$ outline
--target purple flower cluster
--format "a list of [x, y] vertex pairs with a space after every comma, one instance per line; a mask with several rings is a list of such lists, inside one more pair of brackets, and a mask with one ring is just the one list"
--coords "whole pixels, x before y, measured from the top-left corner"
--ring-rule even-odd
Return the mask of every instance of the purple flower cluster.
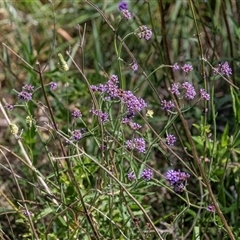
[[144, 180], [149, 181], [153, 176], [153, 171], [150, 169], [144, 169], [142, 173], [141, 172], [141, 176]]
[[10, 111], [11, 111], [15, 108], [14, 107], [12, 104], [8, 103], [6, 103], [4, 107]]
[[168, 145], [171, 146], [173, 146], [175, 143], [177, 139], [176, 138], [173, 134], [167, 134], [166, 140]]
[[124, 18], [128, 20], [130, 20], [132, 16], [129, 10], [125, 9], [124, 8], [121, 12]]
[[138, 70], [138, 64], [136, 62], [132, 62], [134, 63], [131, 63], [131, 68], [134, 72]]
[[121, 90], [123, 89], [118, 88], [118, 82], [119, 84], [118, 78], [116, 75], [112, 75], [108, 81], [104, 84], [100, 84], [97, 86], [91, 86], [91, 89], [96, 92], [97, 91], [101, 93], [105, 93], [109, 100], [110, 99], [114, 99], [118, 98], [119, 99], [126, 105], [128, 116], [131, 116], [132, 119], [136, 113], [140, 111], [147, 106], [146, 102], [140, 97], [136, 97], [131, 91]]
[[123, 0], [118, 4], [118, 7], [119, 11], [126, 10], [128, 9], [128, 3]]
[[71, 114], [73, 118], [81, 118], [82, 116], [82, 114], [80, 110], [76, 109], [77, 110], [74, 110]]
[[142, 126], [139, 124], [134, 122], [133, 123], [131, 119], [132, 117], [131, 116], [127, 116], [127, 117], [122, 118], [122, 124], [127, 124], [131, 129], [135, 131], [136, 130], [140, 129]]
[[179, 65], [177, 64], [179, 63], [174, 63], [173, 68], [174, 71], [176, 71], [180, 69]]
[[177, 83], [173, 83], [172, 86], [172, 90], [171, 88], [172, 93], [178, 96], [180, 95], [179, 88], [179, 84]]
[[207, 93], [206, 92], [204, 89], [200, 89], [200, 92], [201, 98], [207, 100], [207, 101], [210, 100], [210, 95]]
[[[188, 64], [184, 64], [181, 68], [181, 70], [187, 74], [188, 73], [192, 71], [193, 69], [192, 65]], [[172, 65], [174, 71], [176, 71], [180, 69], [180, 65], [179, 67], [178, 63], [174, 63], [173, 67]]]
[[55, 82], [51, 82], [49, 83], [50, 87], [51, 92], [52, 91], [57, 89], [57, 83]]
[[132, 140], [127, 140], [125, 144], [126, 144], [126, 146], [129, 150], [133, 150], [135, 149], [140, 153], [141, 153], [145, 152], [146, 144], [144, 139], [142, 138], [136, 138]]
[[196, 95], [196, 92], [194, 87], [188, 82], [184, 82], [182, 85], [182, 87], [185, 91], [185, 98], [193, 100]]
[[171, 170], [167, 171], [166, 175], [166, 179], [169, 181], [172, 186], [174, 186], [174, 191], [177, 192], [181, 192], [183, 191], [185, 186], [184, 187], [184, 182], [191, 176], [187, 173], [179, 171], [181, 170], [176, 171], [174, 170]]
[[168, 101], [168, 102], [165, 100], [161, 100], [161, 106], [162, 110], [169, 112], [168, 111], [172, 110], [173, 107], [174, 109], [174, 103], [173, 105], [172, 101]]
[[20, 100], [29, 101], [32, 99], [32, 93], [25, 91], [23, 91], [19, 93], [18, 96]]
[[[185, 82], [181, 84], [181, 87], [183, 91], [184, 97], [191, 100], [195, 98], [196, 94], [195, 87], [194, 89], [193, 85], [188, 82]], [[180, 96], [181, 94], [179, 90], [179, 84], [177, 83], [173, 83], [171, 89], [172, 94], [175, 94], [176, 96]], [[210, 100], [210, 96], [204, 89], [200, 89], [200, 94], [201, 98], [207, 100], [207, 101]], [[164, 102], [165, 104], [167, 103], [165, 102]]]
[[188, 64], [183, 64], [185, 65], [180, 68], [186, 73], [188, 73], [193, 70], [193, 69], [192, 65]]
[[82, 137], [82, 130], [74, 130], [72, 134], [71, 139], [74, 139], [72, 140], [77, 141], [81, 139]]
[[128, 5], [127, 2], [126, 2], [123, 0], [118, 4], [118, 7], [119, 11], [123, 14], [124, 18], [129, 19], [131, 19], [131, 14], [128, 9]]
[[211, 212], [215, 212], [215, 206], [214, 205], [210, 205], [207, 207], [207, 211]]
[[80, 140], [82, 137], [82, 133], [86, 130], [82, 129], [77, 129], [73, 131], [69, 140], [66, 140], [66, 144], [70, 144], [71, 142], [75, 142]]
[[30, 93], [34, 90], [34, 86], [30, 84], [26, 84], [22, 87], [22, 91], [18, 94], [19, 99], [25, 101], [30, 101], [32, 98], [32, 93]]
[[26, 91], [31, 92], [34, 90], [34, 86], [30, 84], [25, 84], [22, 88], [22, 90]]
[[152, 36], [152, 32], [151, 30], [146, 27], [148, 26], [143, 25], [141, 26], [139, 26], [139, 32], [137, 34], [140, 39], [150, 40]]
[[134, 172], [129, 172], [127, 175], [128, 180], [131, 181], [136, 179], [136, 176]]
[[228, 62], [223, 62], [225, 63], [219, 63], [219, 65], [217, 69], [215, 71], [214, 69], [214, 74], [221, 73], [222, 75], [226, 75], [228, 78], [230, 74], [231, 76], [232, 74], [232, 70], [229, 65]]
[[119, 96], [122, 101], [126, 104], [127, 110], [130, 113], [136, 114], [135, 113], [140, 111], [147, 106], [146, 102], [140, 97], [136, 97], [131, 91], [124, 91], [121, 96]]
[[105, 113], [100, 110], [92, 109], [89, 111], [94, 115], [99, 116], [101, 120], [101, 122], [107, 122], [109, 120], [109, 116], [108, 113]]

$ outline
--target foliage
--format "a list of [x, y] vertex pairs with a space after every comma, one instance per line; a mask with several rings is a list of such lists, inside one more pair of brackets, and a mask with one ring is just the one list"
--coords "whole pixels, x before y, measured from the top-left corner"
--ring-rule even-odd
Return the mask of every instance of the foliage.
[[43, 1], [1, 1], [0, 19], [2, 28], [1, 40], [2, 44], [0, 62], [2, 67], [1, 80], [1, 140], [0, 148], [1, 184], [1, 238], [6, 239], [219, 239], [237, 239], [240, 235], [239, 207], [240, 203], [239, 164], [238, 157], [240, 153], [239, 140], [240, 107], [239, 94], [239, 16], [240, 4], [236, 1], [134, 1], [122, 2], [104, 1]]

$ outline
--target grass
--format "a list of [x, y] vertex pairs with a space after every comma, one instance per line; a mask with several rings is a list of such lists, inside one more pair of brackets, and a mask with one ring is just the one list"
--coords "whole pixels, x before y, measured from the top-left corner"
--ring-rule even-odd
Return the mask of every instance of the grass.
[[[128, 1], [132, 19], [127, 21], [118, 9], [118, 1], [87, 1], [39, 1], [1, 2], [0, 21], [2, 32], [0, 39], [2, 44], [0, 62], [2, 70], [0, 77], [1, 82], [0, 153], [1, 180], [0, 199], [0, 239], [219, 239], [236, 239], [240, 236], [239, 215], [239, 128], [240, 117], [239, 84], [239, 3], [230, 1]], [[99, 84], [113, 84], [115, 74], [118, 78], [116, 96], [100, 91]], [[18, 98], [25, 84], [35, 86], [31, 96], [27, 101]], [[186, 99], [185, 92], [181, 87], [184, 82], [190, 83], [196, 93], [195, 99]], [[184, 180], [170, 185], [168, 171], [173, 169], [176, 177], [181, 173]], [[142, 24], [152, 31], [151, 39], [138, 38]], [[174, 70], [175, 62], [181, 67], [188, 63], [193, 67], [193, 71]], [[171, 91], [172, 83], [179, 83], [181, 98]], [[131, 118], [129, 108], [136, 102], [141, 105]], [[225, 73], [221, 67], [227, 61], [232, 71], [231, 75]], [[208, 101], [200, 97], [200, 89], [205, 89], [210, 96]], [[163, 110], [164, 100], [175, 105], [169, 111]], [[171, 144], [166, 137], [170, 134], [174, 135], [177, 141]], [[82, 116], [74, 118], [72, 113], [79, 109]], [[138, 64], [137, 72], [130, 69], [134, 61]], [[56, 89], [51, 89], [53, 82], [58, 84]], [[25, 90], [24, 96], [29, 96], [30, 90]], [[7, 103], [15, 106], [11, 112]], [[143, 127], [134, 129], [136, 123]], [[124, 125], [123, 120], [131, 122]], [[59, 52], [64, 59], [58, 57]]]

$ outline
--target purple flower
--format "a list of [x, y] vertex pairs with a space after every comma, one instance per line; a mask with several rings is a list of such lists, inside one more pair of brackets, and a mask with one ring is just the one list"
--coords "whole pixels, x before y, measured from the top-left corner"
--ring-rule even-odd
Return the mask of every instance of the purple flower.
[[124, 18], [128, 20], [132, 19], [130, 18], [132, 17], [130, 12], [128, 11], [130, 10], [125, 9], [124, 8], [121, 12]]
[[12, 104], [8, 103], [6, 103], [4, 107], [10, 111], [12, 111], [14, 107]]
[[180, 184], [175, 184], [174, 187], [174, 191], [177, 192], [183, 192], [183, 191], [185, 187], [183, 183], [178, 183]]
[[31, 92], [34, 90], [34, 86], [30, 84], [26, 84], [21, 88], [26, 91]]
[[75, 118], [81, 118], [82, 116], [82, 114], [80, 110], [77, 109], [75, 110], [70, 114]]
[[138, 64], [136, 62], [132, 62], [134, 63], [131, 63], [131, 68], [134, 72], [138, 70]]
[[126, 10], [128, 9], [128, 3], [123, 0], [118, 4], [118, 7], [119, 11]]
[[179, 65], [177, 64], [179, 63], [174, 63], [173, 67], [173, 71], [176, 71], [180, 69]]
[[93, 92], [98, 91], [98, 86], [93, 85], [91, 86], [90, 87]]
[[232, 70], [229, 65], [228, 62], [223, 62], [225, 63], [219, 63], [219, 65], [217, 69], [215, 71], [214, 69], [214, 74], [221, 73], [223, 75], [225, 75], [229, 77], [229, 75], [232, 75]]
[[110, 98], [114, 98], [112, 99], [118, 98], [124, 103], [125, 103], [127, 108], [127, 112], [133, 116], [136, 112], [140, 111], [147, 106], [146, 102], [141, 98], [140, 97], [136, 97], [131, 91], [126, 91], [119, 88], [118, 87], [118, 82], [119, 84], [118, 78], [116, 75], [112, 75], [108, 81], [104, 84], [100, 84], [97, 86], [91, 86], [92, 91], [97, 91], [101, 93], [105, 93], [107, 96], [106, 95], [107, 100], [110, 100]]
[[193, 70], [193, 69], [192, 65], [188, 64], [184, 64], [184, 66], [180, 68], [185, 72], [188, 73]]
[[101, 121], [101, 122], [105, 122], [109, 120], [109, 118], [108, 120], [109, 116], [108, 113], [105, 113], [100, 110], [91, 109], [90, 112], [94, 114], [93, 115], [99, 116]]
[[29, 216], [30, 217], [34, 216], [34, 215], [31, 211], [25, 210], [22, 211], [22, 212], [25, 216]]
[[140, 39], [144, 39], [147, 40], [151, 39], [152, 35], [152, 31], [149, 29], [144, 25], [139, 27], [139, 31], [138, 34], [137, 34]]
[[166, 140], [168, 145], [171, 146], [173, 146], [175, 144], [176, 140], [177, 140], [175, 136], [171, 134], [167, 134]]
[[51, 89], [52, 91], [56, 89], [57, 89], [57, 83], [55, 82], [51, 82], [49, 83], [50, 87], [50, 91]]
[[105, 85], [103, 84], [99, 84], [98, 86], [98, 90], [101, 94], [102, 93], [106, 92], [107, 89]]
[[172, 93], [178, 96], [180, 95], [179, 88], [179, 84], [177, 83], [173, 83], [172, 86], [172, 90], [171, 88]]
[[193, 100], [196, 95], [196, 92], [193, 86], [188, 82], [184, 82], [182, 85], [182, 87], [185, 91], [185, 98]]
[[126, 104], [127, 110], [130, 113], [134, 114], [139, 111], [140, 111], [147, 106], [146, 102], [141, 98], [140, 97], [136, 97], [131, 91], [122, 91], [120, 96], [119, 94], [120, 99]]
[[141, 176], [144, 180], [149, 181], [153, 176], [153, 171], [150, 169], [144, 169], [142, 173], [141, 172]]
[[32, 93], [30, 93], [26, 91], [21, 91], [23, 92], [20, 92], [18, 96], [20, 100], [28, 101], [32, 99]]
[[74, 139], [76, 141], [80, 140], [82, 138], [82, 134], [81, 130], [74, 130], [72, 134], [72, 139]]
[[131, 129], [134, 130], [134, 131], [139, 129], [143, 127], [137, 123], [131, 121], [130, 120], [128, 124]]
[[161, 100], [161, 106], [162, 110], [169, 111], [173, 108], [174, 108], [174, 103], [173, 105], [172, 101], [168, 101], [168, 102], [165, 100]]
[[128, 180], [131, 181], [136, 179], [136, 174], [135, 176], [134, 172], [129, 172], [127, 175]]
[[210, 101], [210, 95], [207, 93], [206, 92], [204, 89], [200, 89], [201, 98], [202, 98], [208, 101], [209, 99]]
[[116, 75], [112, 75], [109, 80], [108, 80], [104, 86], [105, 86], [106, 92], [110, 97], [115, 98], [119, 96], [118, 82], [119, 84], [118, 77]]
[[210, 205], [207, 207], [207, 211], [211, 212], [215, 212], [215, 206], [214, 205]]
[[182, 192], [184, 188], [184, 182], [191, 176], [187, 173], [179, 171], [181, 170], [176, 171], [174, 170], [171, 170], [167, 171], [166, 175], [166, 179], [169, 181], [172, 186], [174, 186], [174, 191], [177, 192]]
[[126, 147], [131, 150], [137, 149], [136, 150], [140, 153], [141, 153], [145, 152], [146, 144], [145, 145], [145, 140], [142, 138], [136, 138], [132, 140], [127, 140], [126, 143]]

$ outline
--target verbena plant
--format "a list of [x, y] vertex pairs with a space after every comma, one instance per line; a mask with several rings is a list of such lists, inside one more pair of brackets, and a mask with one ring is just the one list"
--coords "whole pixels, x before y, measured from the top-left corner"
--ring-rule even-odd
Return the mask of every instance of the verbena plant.
[[1, 65], [4, 70], [1, 101], [2, 122], [0, 151], [1, 155], [1, 239], [7, 239], [237, 239], [240, 234], [239, 207], [239, 144], [240, 102], [238, 96], [238, 51], [239, 31], [237, 10], [240, 4], [227, 1], [170, 1], [92, 2], [87, 0], [83, 2], [37, 2], [1, 3], [3, 17], [1, 21], [3, 28]]

